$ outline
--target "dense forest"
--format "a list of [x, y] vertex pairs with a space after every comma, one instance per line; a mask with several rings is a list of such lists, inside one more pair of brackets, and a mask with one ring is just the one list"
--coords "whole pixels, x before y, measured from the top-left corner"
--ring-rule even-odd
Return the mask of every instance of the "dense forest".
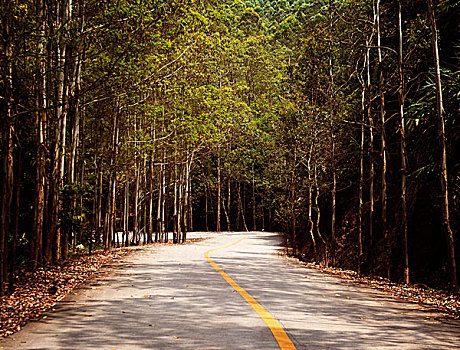
[[11, 291], [13, 278], [22, 271], [56, 263], [79, 251], [165, 241], [183, 242], [189, 230], [265, 230], [285, 232], [290, 253], [302, 259], [380, 276], [404, 283], [420, 283], [458, 291], [455, 249], [459, 250], [460, 206], [460, 134], [458, 116], [460, 107], [460, 4], [458, 0], [371, 1], [331, 0], [224, 0], [116, 0], [6, 0], [1, 2], [0, 146], [1, 176], [0, 272], [1, 294]]

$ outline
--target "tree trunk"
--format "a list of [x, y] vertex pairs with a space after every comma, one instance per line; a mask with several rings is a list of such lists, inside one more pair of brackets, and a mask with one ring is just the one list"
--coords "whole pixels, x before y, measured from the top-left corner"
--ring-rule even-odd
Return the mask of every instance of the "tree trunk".
[[182, 243], [185, 243], [186, 239], [186, 236], [189, 229], [189, 218], [191, 214], [190, 211], [191, 206], [190, 201], [190, 170], [192, 159], [189, 155], [189, 152], [187, 148], [187, 161], [185, 165], [185, 187], [184, 210], [184, 228], [182, 234]]
[[182, 184], [181, 189], [181, 212], [180, 223], [181, 233], [179, 241], [180, 242], [184, 243], [187, 231], [187, 197], [187, 168], [186, 170], [187, 166], [185, 163], [181, 176], [181, 180]]
[[295, 199], [296, 195], [295, 186], [295, 168], [297, 160], [297, 151], [298, 150], [294, 149], [294, 155], [292, 167], [291, 172], [291, 181], [290, 185], [291, 193], [291, 209], [290, 207], [291, 215], [291, 221], [292, 229], [291, 227], [292, 235], [292, 245], [293, 255], [296, 256], [297, 254], [297, 243], [296, 226]]
[[220, 226], [221, 220], [221, 162], [220, 151], [220, 147], [218, 147], [218, 154], [217, 175], [217, 216], [216, 227], [216, 231], [219, 232], [221, 231], [221, 224]]
[[240, 185], [241, 187], [239, 180], [237, 183], [237, 209], [236, 226], [236, 230], [241, 230], [241, 221], [240, 204]]
[[401, 0], [398, 0], [398, 35], [399, 39], [398, 52], [398, 58], [399, 88], [400, 126], [401, 139], [400, 140], [401, 164], [401, 204], [402, 208], [401, 217], [403, 232], [403, 244], [404, 266], [404, 282], [409, 285], [410, 278], [408, 246], [408, 231], [407, 214], [406, 193], [407, 171], [406, 159], [407, 159], [406, 151], [405, 130], [405, 117], [404, 113], [405, 91], [405, 85], [403, 69], [403, 40], [402, 17], [402, 7]]
[[256, 225], [256, 211], [255, 192], [255, 182], [254, 165], [252, 168], [252, 203], [253, 221], [253, 230], [255, 231], [257, 230]]
[[149, 168], [149, 176], [148, 180], [149, 186], [149, 202], [148, 209], [149, 207], [148, 216], [148, 237], [147, 241], [149, 244], [152, 243], [153, 239], [153, 209], [154, 211], [153, 195], [154, 185], [153, 187], [154, 171], [154, 160], [153, 151], [150, 157]]
[[189, 160], [188, 149], [187, 152], [186, 162], [184, 166], [184, 178], [183, 182], [184, 190], [184, 201], [183, 206], [184, 224], [183, 222], [184, 229], [182, 233], [184, 237], [185, 235], [188, 230], [188, 219], [189, 211], [188, 213], [189, 207], [188, 199], [189, 193], [189, 167], [188, 158]]
[[230, 173], [228, 176], [227, 184], [228, 188], [227, 199], [227, 229], [230, 233], [231, 229], [231, 223], [230, 219], [231, 215], [231, 188]]
[[125, 246], [128, 246], [130, 241], [129, 236], [129, 173], [127, 169], [125, 167], [126, 176], [124, 190], [124, 195], [123, 216], [123, 241]]
[[112, 131], [112, 142], [111, 147], [110, 166], [109, 170], [110, 174], [109, 176], [108, 197], [107, 195], [106, 213], [104, 225], [104, 250], [111, 250], [112, 246], [112, 242], [114, 233], [115, 216], [116, 196], [116, 165], [118, 149], [118, 115], [119, 111], [117, 102], [116, 109], [114, 113]]
[[192, 198], [193, 200], [192, 193], [192, 178], [191, 174], [192, 168], [192, 164], [190, 164], [189, 168], [188, 183], [188, 187], [189, 191], [188, 196], [188, 216], [189, 218], [188, 231], [192, 232], [193, 230], [193, 203]]
[[317, 235], [320, 239], [324, 246], [324, 260], [326, 267], [328, 264], [328, 249], [326, 240], [324, 238], [321, 233], [320, 228], [321, 211], [319, 205], [319, 203], [320, 189], [318, 185], [317, 172], [317, 166], [315, 161], [314, 170], [314, 175], [315, 197], [314, 204], [315, 206], [317, 215], [316, 216], [316, 233]]
[[[59, 39], [58, 50], [58, 61], [59, 66], [58, 71], [58, 88], [57, 92], [58, 100], [58, 117], [61, 121], [61, 138], [59, 155], [60, 159], [59, 181], [58, 188], [62, 188], [64, 184], [65, 171], [66, 149], [67, 124], [69, 108], [69, 83], [68, 71], [70, 67], [70, 54], [67, 43], [69, 39], [70, 31], [69, 24], [72, 17], [72, 0], [68, 0], [63, 6], [60, 27], [62, 34]], [[57, 225], [56, 242], [56, 261], [66, 258], [67, 253], [68, 235], [68, 228]], [[62, 210], [64, 205], [62, 196], [58, 195], [58, 202], [57, 217], [59, 221], [59, 215]]]
[[308, 179], [308, 227], [313, 246], [314, 254], [314, 260], [316, 263], [317, 259], [317, 249], [316, 240], [314, 236], [314, 225], [312, 217], [312, 205], [313, 207], [312, 194], [313, 182], [311, 174], [312, 170], [311, 169], [311, 165], [313, 146], [313, 142], [310, 147], [309, 156], [307, 163]]
[[161, 204], [161, 217], [160, 221], [161, 225], [161, 236], [164, 238], [162, 239], [164, 243], [167, 243], [168, 241], [167, 233], [165, 229], [165, 215], [166, 193], [166, 178], [165, 174], [166, 160], [166, 156], [164, 148], [163, 147], [163, 152], [162, 179], [162, 183]]
[[15, 197], [14, 214], [13, 237], [13, 242], [11, 252], [11, 261], [10, 266], [13, 271], [16, 267], [17, 251], [19, 230], [19, 221], [21, 213], [20, 206], [20, 200], [21, 194], [23, 173], [22, 168], [23, 168], [22, 153], [23, 152], [21, 147], [19, 144], [18, 148], [17, 169], [17, 177], [16, 175], [17, 180], [15, 184]]
[[134, 202], [133, 207], [134, 205], [133, 233], [132, 244], [138, 244], [139, 238], [138, 239], [139, 229], [138, 225], [139, 223], [139, 202], [140, 180], [140, 164], [139, 166], [137, 159], [136, 161], [136, 167], [135, 172], [136, 176], [135, 183], [134, 198]]
[[[361, 131], [360, 154], [360, 170], [359, 191], [358, 224], [358, 249], [357, 270], [358, 274], [361, 274], [361, 268], [363, 261], [363, 239], [362, 235], [363, 225], [363, 199], [364, 177], [364, 154], [365, 132], [365, 115], [366, 113], [365, 108], [366, 86], [365, 82], [363, 80], [362, 101], [361, 99], [362, 108]], [[366, 68], [368, 64], [367, 57], [367, 51], [364, 57], [364, 68]]]
[[238, 200], [239, 216], [241, 217], [245, 231], [249, 231], [248, 230], [246, 223], [244, 211], [243, 202], [241, 192], [241, 187], [239, 184], [238, 189]]
[[115, 232], [116, 214], [116, 193], [117, 181], [115, 172], [113, 169], [114, 173], [112, 175], [111, 185], [109, 197], [111, 202], [109, 216], [110, 214], [109, 221], [109, 226], [107, 240], [107, 249], [110, 251], [112, 248], [113, 244], [113, 240]]
[[177, 154], [177, 145], [175, 145], [174, 156], [174, 182], [173, 215], [173, 243], [178, 243], [179, 237], [179, 223], [178, 216], [179, 210], [178, 189], [178, 175]]
[[162, 210], [161, 209], [162, 202], [163, 174], [163, 166], [164, 165], [160, 164], [159, 174], [158, 185], [157, 212], [156, 225], [155, 242], [156, 242], [160, 241], [162, 233], [161, 214]]
[[387, 184], [386, 180], [387, 166], [387, 154], [385, 130], [386, 118], [385, 104], [384, 87], [384, 75], [382, 58], [381, 41], [380, 18], [380, 0], [377, 0], [376, 7], [376, 21], [377, 35], [378, 57], [379, 85], [380, 107], [380, 116], [381, 138], [382, 173], [381, 185], [382, 207], [382, 225], [384, 237], [385, 250], [386, 270], [387, 278], [390, 279], [390, 246], [388, 234], [387, 217]]
[[44, 62], [46, 39], [46, 34], [45, 27], [46, 23], [45, 8], [45, 0], [38, 1], [39, 32], [40, 38], [38, 45], [37, 63], [38, 71], [37, 77], [36, 102], [36, 134], [35, 138], [36, 150], [36, 176], [34, 206], [34, 215], [33, 228], [31, 240], [30, 259], [30, 266], [35, 269], [42, 257], [42, 250], [44, 222], [45, 198], [45, 161], [46, 149], [45, 142], [46, 136], [45, 132], [46, 128], [46, 63]]
[[429, 13], [431, 28], [433, 56], [434, 60], [436, 84], [436, 95], [437, 107], [436, 111], [438, 122], [438, 136], [441, 150], [440, 161], [441, 174], [440, 174], [442, 197], [442, 205], [443, 223], [448, 249], [448, 266], [451, 280], [452, 290], [456, 293], [458, 292], [458, 288], [456, 267], [454, 238], [450, 223], [448, 183], [447, 162], [446, 140], [444, 114], [440, 67], [437, 30], [434, 5], [432, 0], [428, 0]]
[[[331, 49], [330, 53], [329, 64], [330, 90], [330, 127], [331, 149], [331, 163], [332, 167], [333, 187], [331, 193], [331, 200], [332, 204], [331, 213], [331, 265], [335, 267], [336, 253], [336, 204], [337, 182], [337, 173], [335, 155], [335, 141], [334, 120], [335, 110], [334, 105], [335, 85], [334, 81], [333, 60], [333, 54]], [[332, 35], [333, 21], [333, 13], [332, 9], [333, 5], [333, 1], [331, 0], [329, 1], [330, 19], [330, 35]]]
[[205, 179], [205, 220], [206, 232], [209, 232], [208, 219], [208, 190], [207, 179]]
[[331, 118], [331, 154], [332, 158], [333, 176], [333, 186], [331, 195], [332, 195], [331, 231], [331, 262], [332, 266], [335, 266], [336, 254], [336, 202], [337, 184], [337, 180], [335, 158], [335, 134], [332, 128], [332, 115]]
[[370, 69], [370, 48], [368, 43], [366, 40], [367, 56], [367, 81], [368, 103], [368, 118], [370, 129], [369, 151], [370, 173], [370, 180], [369, 178], [370, 186], [369, 192], [370, 194], [370, 200], [369, 223], [369, 229], [370, 251], [370, 258], [371, 272], [373, 275], [374, 271], [373, 233], [374, 203], [374, 161], [373, 157], [374, 147], [374, 122], [372, 114], [371, 82]]
[[65, 154], [67, 127], [68, 100], [67, 95], [68, 91], [66, 81], [66, 73], [68, 62], [67, 56], [68, 52], [67, 47], [67, 40], [68, 30], [66, 27], [71, 17], [72, 2], [70, 0], [65, 4], [58, 5], [57, 14], [58, 41], [57, 46], [57, 77], [56, 94], [57, 98], [56, 105], [56, 126], [51, 189], [51, 211], [49, 235], [47, 241], [46, 258], [47, 262], [53, 261], [53, 244], [54, 242], [55, 261], [61, 260], [61, 253], [62, 249], [61, 242], [61, 228], [58, 223], [59, 221], [59, 215], [62, 210], [62, 198], [59, 194], [59, 190], [63, 185], [65, 166]]
[[11, 209], [13, 190], [13, 153], [14, 149], [13, 142], [13, 84], [12, 39], [12, 6], [14, 6], [13, 1], [6, 1], [3, 6], [5, 11], [2, 19], [3, 43], [4, 44], [2, 56], [4, 55], [5, 65], [1, 78], [4, 79], [4, 103], [5, 107], [4, 116], [1, 122], [1, 145], [3, 151], [1, 155], [2, 165], [2, 172], [0, 178], [2, 185], [1, 193], [0, 240], [0, 295], [4, 295], [8, 285], [8, 242], [11, 217]]

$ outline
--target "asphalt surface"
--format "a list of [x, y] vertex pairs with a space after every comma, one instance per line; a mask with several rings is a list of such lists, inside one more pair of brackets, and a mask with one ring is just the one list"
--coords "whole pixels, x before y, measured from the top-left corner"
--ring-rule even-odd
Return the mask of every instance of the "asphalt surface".
[[[227, 234], [214, 234], [211, 239], [192, 244], [149, 248], [126, 258], [121, 263], [109, 268], [106, 273], [80, 288], [61, 302], [40, 321], [29, 323], [19, 332], [0, 342], [0, 348], [11, 349], [280, 349], [268, 326], [243, 298], [217, 272], [203, 256], [206, 251], [231, 244], [242, 238], [246, 233]], [[460, 321], [437, 319], [437, 314], [413, 304], [405, 303], [383, 293], [366, 287], [358, 286], [301, 266], [278, 255], [281, 239], [275, 234], [258, 232], [247, 234], [247, 238], [235, 245], [210, 252], [211, 259], [262, 306], [283, 328], [298, 349], [460, 349]]]

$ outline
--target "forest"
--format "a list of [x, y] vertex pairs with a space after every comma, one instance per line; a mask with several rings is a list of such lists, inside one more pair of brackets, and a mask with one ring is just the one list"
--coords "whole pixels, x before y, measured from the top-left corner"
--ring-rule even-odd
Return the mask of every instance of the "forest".
[[78, 252], [157, 242], [184, 242], [189, 231], [273, 231], [286, 233], [288, 252], [299, 259], [405, 283], [417, 283], [458, 293], [458, 263], [460, 216], [460, 50], [460, 1], [456, 0], [168, 0], [5, 0], [1, 2], [0, 111], [0, 294], [8, 294], [14, 287], [15, 275], [59, 262]]

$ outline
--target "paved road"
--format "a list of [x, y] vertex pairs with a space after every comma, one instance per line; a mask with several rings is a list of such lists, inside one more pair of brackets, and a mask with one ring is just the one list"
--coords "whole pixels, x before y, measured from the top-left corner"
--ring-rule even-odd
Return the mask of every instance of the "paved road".
[[[28, 324], [22, 331], [0, 343], [6, 349], [265, 349], [279, 349], [278, 344], [267, 325], [247, 302], [217, 272], [203, 256], [206, 251], [231, 244], [242, 238], [243, 234], [216, 235], [211, 239], [190, 245], [181, 245], [150, 248], [129, 257], [121, 264], [109, 269], [108, 273], [83, 287], [57, 305], [54, 311], [48, 313], [46, 319]], [[433, 321], [434, 314], [366, 287], [357, 286], [300, 266], [277, 255], [280, 243], [278, 235], [253, 232], [236, 245], [210, 252], [209, 256], [234, 281], [257, 300], [285, 330], [297, 349], [387, 349], [391, 348], [414, 349], [460, 349], [460, 321]]]

